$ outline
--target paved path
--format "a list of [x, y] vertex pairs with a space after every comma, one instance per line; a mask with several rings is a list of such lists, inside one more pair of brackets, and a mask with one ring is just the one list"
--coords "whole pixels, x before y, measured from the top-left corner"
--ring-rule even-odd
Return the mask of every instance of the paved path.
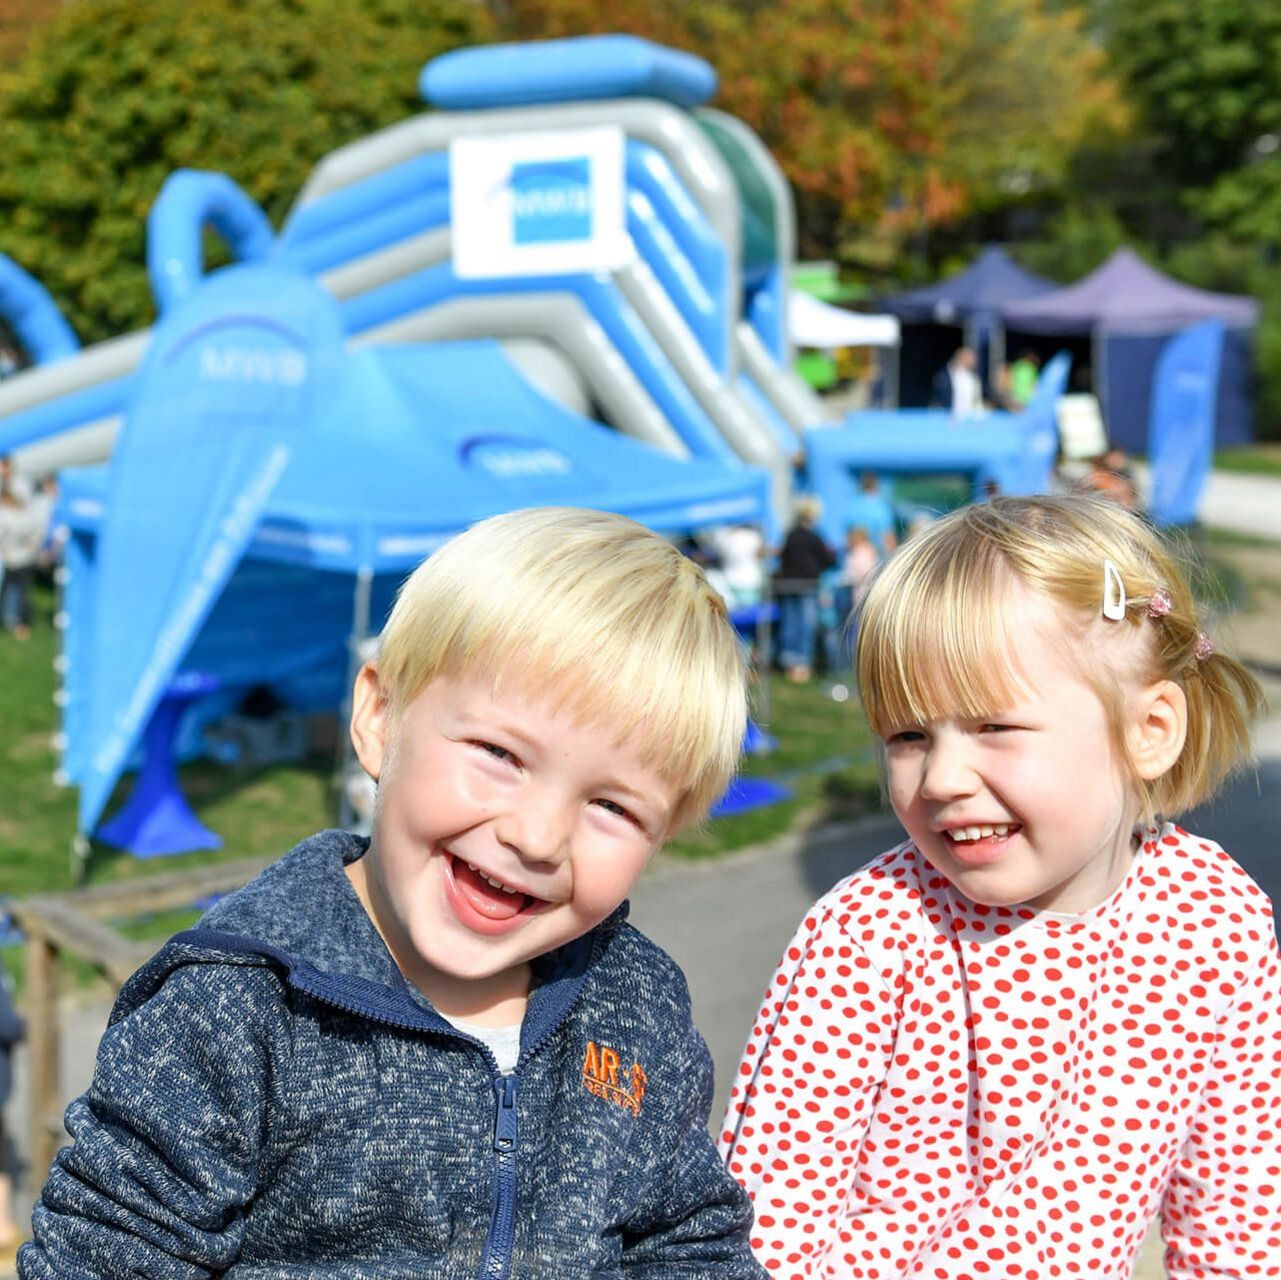
[[[1205, 525], [1256, 537], [1281, 541], [1281, 481], [1277, 477], [1211, 471], [1198, 510], [1200, 521]], [[1146, 492], [1149, 482], [1147, 467], [1140, 466], [1135, 470], [1140, 489]]]
[[1227, 529], [1259, 537], [1281, 541], [1281, 482], [1273, 477], [1217, 472], [1212, 472], [1200, 506], [1200, 521], [1209, 526]]

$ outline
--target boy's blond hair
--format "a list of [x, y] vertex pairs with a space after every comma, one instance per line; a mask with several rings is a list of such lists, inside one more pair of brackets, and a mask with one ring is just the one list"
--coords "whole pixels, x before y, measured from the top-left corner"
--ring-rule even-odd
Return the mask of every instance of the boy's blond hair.
[[[1129, 768], [1143, 817], [1175, 815], [1206, 799], [1250, 753], [1249, 721], [1263, 703], [1259, 684], [1238, 662], [1220, 653], [1198, 657], [1202, 620], [1185, 576], [1152, 527], [1106, 498], [1074, 497], [999, 498], [956, 511], [915, 536], [885, 564], [860, 608], [856, 666], [865, 712], [874, 733], [946, 717], [975, 718], [1001, 711], [1018, 690], [1018, 636], [1007, 634], [1004, 603], [1015, 582], [1048, 600], [1063, 614], [1063, 645], [1107, 710], [1118, 756]], [[1149, 683], [1168, 678], [1184, 689], [1188, 710], [1187, 738], [1177, 761], [1162, 777], [1144, 782], [1134, 772], [1124, 732], [1125, 681]], [[1108, 622], [1102, 617], [1105, 560], [1116, 565], [1128, 600], [1124, 621]], [[1146, 608], [1161, 587], [1169, 594], [1169, 611], [1152, 618]]]
[[746, 683], [741, 650], [722, 601], [697, 566], [663, 538], [624, 516], [577, 508], [530, 508], [486, 519], [455, 538], [421, 564], [403, 584], [381, 638], [377, 676], [394, 721], [430, 680], [438, 676], [482, 678], [496, 690], [513, 685], [554, 702], [578, 719], [601, 727], [612, 741], [634, 744], [647, 764], [678, 786], [681, 796], [671, 831], [701, 820], [728, 783], [737, 766], [746, 720]]

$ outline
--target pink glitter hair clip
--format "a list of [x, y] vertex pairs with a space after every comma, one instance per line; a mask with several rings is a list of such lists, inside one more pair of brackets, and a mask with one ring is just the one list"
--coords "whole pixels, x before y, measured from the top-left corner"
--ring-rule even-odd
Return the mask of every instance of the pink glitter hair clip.
[[1193, 655], [1197, 662], [1205, 661], [1216, 652], [1213, 640], [1204, 632], [1199, 632], [1194, 648]]
[[1168, 590], [1163, 586], [1158, 586], [1153, 592], [1146, 606], [1146, 613], [1148, 617], [1155, 620], [1163, 618], [1169, 614], [1173, 606], [1172, 598]]

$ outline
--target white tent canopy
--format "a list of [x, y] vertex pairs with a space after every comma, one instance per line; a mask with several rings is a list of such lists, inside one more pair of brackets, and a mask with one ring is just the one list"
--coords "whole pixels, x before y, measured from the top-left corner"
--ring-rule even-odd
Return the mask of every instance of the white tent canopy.
[[788, 324], [790, 336], [796, 346], [817, 349], [861, 346], [896, 347], [900, 344], [900, 326], [897, 318], [889, 315], [867, 315], [832, 306], [798, 289], [791, 289], [788, 302]]

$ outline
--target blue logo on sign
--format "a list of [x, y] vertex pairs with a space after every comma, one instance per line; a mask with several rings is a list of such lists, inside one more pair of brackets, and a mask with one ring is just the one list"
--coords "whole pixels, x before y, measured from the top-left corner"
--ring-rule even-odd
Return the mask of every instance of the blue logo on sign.
[[590, 240], [592, 233], [592, 200], [589, 157], [514, 163], [509, 181], [513, 212], [513, 239], [515, 244], [539, 244]]

